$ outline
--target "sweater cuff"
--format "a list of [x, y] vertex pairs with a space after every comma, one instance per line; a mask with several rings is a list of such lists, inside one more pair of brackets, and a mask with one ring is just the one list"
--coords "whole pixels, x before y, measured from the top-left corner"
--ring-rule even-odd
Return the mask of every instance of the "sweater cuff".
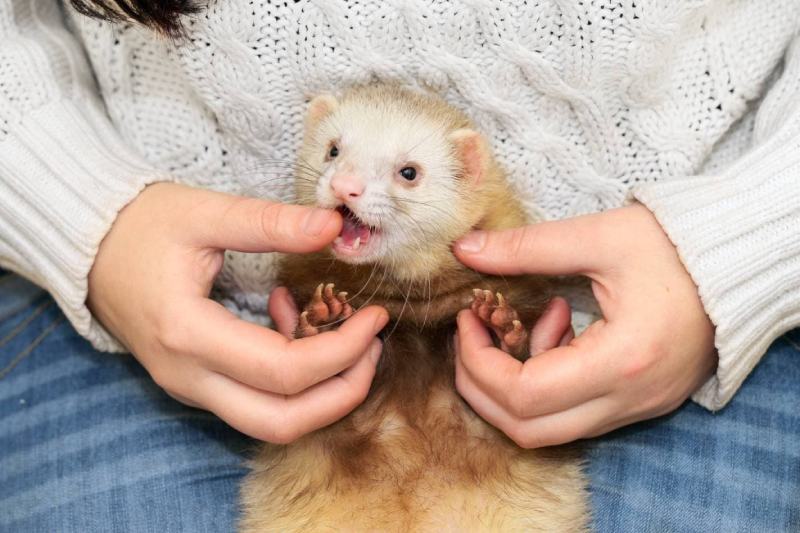
[[127, 147], [102, 110], [93, 101], [77, 102], [60, 100], [32, 111], [0, 142], [0, 242], [0, 262], [48, 290], [80, 335], [86, 337], [97, 349], [105, 351], [122, 351], [123, 347], [94, 319], [86, 306], [89, 273], [99, 246], [119, 211], [151, 182], [169, 180], [169, 176], [155, 170]]
[[716, 327], [715, 342], [720, 358], [716, 374], [694, 394], [693, 399], [710, 410], [718, 410], [727, 404], [770, 345], [778, 336], [800, 324], [800, 136], [783, 135], [773, 139], [718, 177], [695, 177], [642, 186], [632, 191], [632, 196], [651, 210], [676, 247], [684, 265], [698, 287], [705, 310]]

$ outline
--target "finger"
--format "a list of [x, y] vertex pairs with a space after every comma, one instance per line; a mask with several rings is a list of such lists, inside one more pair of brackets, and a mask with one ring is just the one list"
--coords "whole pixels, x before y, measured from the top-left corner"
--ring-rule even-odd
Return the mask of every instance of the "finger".
[[279, 203], [218, 193], [208, 193], [203, 202], [191, 212], [199, 219], [188, 227], [195, 227], [197, 244], [222, 249], [230, 249], [245, 252], [264, 252], [279, 251], [291, 253], [303, 253], [317, 250], [329, 243], [340, 233], [342, 221], [341, 216], [335, 211]]
[[387, 312], [383, 308], [372, 306], [362, 309], [344, 322], [337, 330], [298, 340], [289, 340], [278, 332], [239, 319], [220, 305], [208, 299], [199, 299], [186, 319], [192, 321], [191, 328], [186, 328], [185, 339], [178, 339], [178, 345], [188, 347], [185, 351], [202, 359], [207, 368], [259, 389], [284, 394], [295, 394], [348, 368], [357, 360], [388, 320]]
[[465, 369], [480, 388], [507, 410], [521, 417], [537, 416], [564, 410], [606, 394], [613, 386], [612, 371], [601, 351], [581, 350], [572, 345], [552, 349], [527, 360], [523, 363], [486, 342], [487, 332], [470, 311], [462, 311], [458, 316], [459, 356]]
[[531, 333], [531, 338], [530, 343], [532, 357], [562, 344], [559, 344], [571, 329], [571, 313], [570, 306], [564, 298], [558, 297], [554, 297], [550, 302], [542, 315], [533, 327]]
[[380, 354], [382, 344], [375, 338], [354, 365], [340, 374], [320, 383], [298, 395], [288, 396], [261, 391], [216, 373], [203, 387], [202, 398], [203, 405], [239, 431], [258, 439], [281, 444], [292, 442], [303, 435], [339, 420], [364, 401], [369, 390]]
[[600, 231], [593, 214], [560, 221], [547, 222], [501, 231], [475, 231], [458, 241], [454, 247], [455, 255], [465, 264], [480, 271], [495, 274], [517, 274], [534, 273], [552, 275], [587, 274], [601, 270], [610, 264], [609, 245], [603, 237], [607, 232]]
[[[473, 382], [462, 378], [458, 383], [458, 389], [464, 399], [480, 417], [504, 433], [518, 445], [524, 448], [537, 448], [562, 444], [599, 434], [603, 428], [620, 426], [607, 421], [615, 416], [613, 405], [606, 397], [598, 398], [565, 411], [528, 419], [517, 419], [485, 393]], [[459, 375], [458, 365], [455, 374]], [[467, 374], [461, 369], [462, 376]]]
[[479, 388], [456, 358], [456, 385], [459, 392], [476, 413], [489, 423], [502, 431], [520, 446], [526, 448], [535, 448], [563, 444], [598, 434], [604, 428], [620, 426], [611, 421], [617, 414], [612, 402], [606, 397], [597, 398], [564, 411], [531, 418], [517, 418]]
[[574, 327], [570, 326], [559, 341], [558, 346], [566, 346], [570, 344], [575, 338], [575, 334]]
[[201, 405], [185, 396], [175, 393], [168, 391], [170, 390], [162, 389], [166, 394], [175, 400], [187, 406], [194, 408], [203, 408]]
[[277, 287], [270, 294], [268, 305], [268, 312], [275, 323], [276, 329], [287, 338], [294, 339], [294, 332], [298, 322], [299, 312], [290, 291], [284, 287]]

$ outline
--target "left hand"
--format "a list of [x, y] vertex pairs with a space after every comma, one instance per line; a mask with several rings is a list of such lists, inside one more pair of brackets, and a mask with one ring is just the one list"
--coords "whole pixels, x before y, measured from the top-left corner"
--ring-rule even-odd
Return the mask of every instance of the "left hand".
[[494, 347], [487, 331], [469, 309], [459, 313], [456, 349], [456, 387], [478, 414], [500, 429], [521, 446], [529, 448], [553, 445], [602, 434], [622, 426], [668, 413], [681, 405], [716, 370], [717, 356], [714, 347], [714, 328], [702, 306], [697, 288], [678, 257], [677, 251], [649, 210], [638, 204], [601, 213], [498, 232], [474, 232], [455, 244], [456, 255], [466, 265], [491, 274], [586, 275], [604, 316], [573, 340], [569, 334], [569, 309], [562, 300], [550, 306], [531, 333], [531, 358], [523, 363]]

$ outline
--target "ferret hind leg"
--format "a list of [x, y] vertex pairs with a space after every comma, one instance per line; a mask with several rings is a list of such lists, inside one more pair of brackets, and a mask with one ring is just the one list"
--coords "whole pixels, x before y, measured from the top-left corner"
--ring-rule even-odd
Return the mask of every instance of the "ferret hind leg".
[[518, 358], [522, 359], [528, 356], [528, 332], [523, 326], [516, 311], [500, 292], [494, 293], [488, 290], [474, 289], [471, 309], [482, 322], [494, 332], [500, 343], [501, 349]]
[[299, 318], [299, 322], [295, 334], [295, 338], [302, 338], [316, 335], [321, 332], [333, 329], [344, 320], [353, 314], [353, 310], [347, 299], [348, 292], [335, 292], [335, 285], [330, 283], [318, 285], [311, 300], [305, 307]]

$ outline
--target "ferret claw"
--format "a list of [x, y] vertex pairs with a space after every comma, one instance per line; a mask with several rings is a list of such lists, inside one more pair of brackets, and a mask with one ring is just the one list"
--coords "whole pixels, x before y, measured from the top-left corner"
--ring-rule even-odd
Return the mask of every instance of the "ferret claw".
[[524, 346], [528, 338], [527, 333], [519, 320], [512, 320], [512, 329], [506, 333], [502, 338], [503, 350], [516, 354], [520, 346]]
[[527, 352], [528, 333], [523, 326], [515, 309], [509, 305], [502, 293], [493, 293], [487, 290], [473, 289], [474, 298], [470, 307], [486, 326], [492, 329], [500, 343], [501, 349], [517, 357], [523, 356]]
[[344, 291], [336, 293], [334, 283], [321, 283], [316, 288], [310, 302], [305, 306], [304, 310], [300, 315], [294, 338], [302, 338], [316, 335], [337, 325], [340, 321], [350, 317], [354, 312], [347, 300], [348, 293]]
[[300, 315], [299, 319], [299, 323], [295, 333], [295, 338], [303, 338], [313, 336], [318, 334], [319, 330], [315, 327], [310, 324], [308, 318], [308, 311], [303, 311]]

